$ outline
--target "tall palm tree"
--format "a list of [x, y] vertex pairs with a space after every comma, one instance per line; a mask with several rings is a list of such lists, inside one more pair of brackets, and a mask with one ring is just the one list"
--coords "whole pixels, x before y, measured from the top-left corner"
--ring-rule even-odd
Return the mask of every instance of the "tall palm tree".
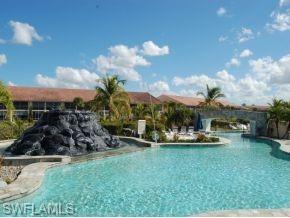
[[279, 99], [273, 99], [273, 100], [272, 104], [269, 104], [270, 106], [268, 110], [268, 114], [269, 116], [268, 123], [271, 119], [272, 120], [274, 121], [277, 133], [277, 138], [280, 138], [279, 131], [279, 122], [282, 121], [284, 116], [285, 116], [284, 109], [284, 104], [283, 100]]
[[204, 97], [204, 102], [201, 103], [202, 106], [215, 106], [213, 107], [219, 106], [222, 104], [218, 102], [217, 103], [217, 99], [224, 97], [226, 96], [222, 93], [222, 92], [220, 87], [214, 87], [210, 88], [207, 84], [206, 87], [206, 92], [201, 92], [203, 91], [197, 92], [197, 95], [200, 95]]
[[2, 81], [0, 81], [0, 104], [3, 104], [6, 109], [6, 118], [11, 121], [12, 121], [13, 117], [13, 115], [12, 115], [14, 107], [11, 93], [9, 91], [5, 85], [4, 85]]
[[123, 87], [126, 82], [126, 80], [122, 80], [116, 75], [111, 76], [107, 75], [106, 76], [96, 81], [100, 84], [96, 87], [96, 92], [95, 101], [101, 106], [105, 109], [109, 109], [109, 118], [112, 119], [118, 119], [122, 117], [127, 116], [131, 114], [130, 101], [128, 94], [124, 89], [124, 87]]

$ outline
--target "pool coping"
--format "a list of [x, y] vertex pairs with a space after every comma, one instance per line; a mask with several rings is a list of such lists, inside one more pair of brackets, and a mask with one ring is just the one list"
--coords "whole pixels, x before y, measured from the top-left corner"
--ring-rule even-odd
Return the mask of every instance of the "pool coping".
[[289, 154], [290, 154], [290, 140], [284, 139], [278, 139], [262, 136], [258, 136], [256, 137], [249, 134], [242, 134], [243, 137], [256, 139], [260, 139], [265, 140], [271, 142], [278, 143], [279, 145], [279, 149], [283, 152]]

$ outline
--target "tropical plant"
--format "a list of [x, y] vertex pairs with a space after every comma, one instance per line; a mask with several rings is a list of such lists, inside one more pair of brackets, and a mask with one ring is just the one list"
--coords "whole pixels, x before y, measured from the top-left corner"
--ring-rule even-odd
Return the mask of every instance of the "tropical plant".
[[11, 93], [9, 91], [5, 85], [4, 85], [2, 81], [0, 81], [0, 104], [3, 104], [6, 109], [6, 116], [7, 120], [8, 120], [12, 121], [13, 117], [13, 113], [14, 107]]
[[286, 102], [284, 102], [284, 112], [282, 116], [282, 119], [287, 122], [288, 122], [288, 124], [285, 134], [282, 136], [284, 139], [290, 130], [290, 101]]
[[180, 126], [184, 125], [188, 125], [192, 124], [195, 117], [195, 115], [194, 111], [181, 104], [178, 104], [174, 102], [169, 102], [164, 105], [164, 111], [162, 115], [165, 124], [167, 128], [171, 128], [174, 125]]
[[80, 97], [75, 97], [73, 101], [73, 103], [75, 107], [75, 108], [77, 111], [79, 107], [81, 109], [84, 108], [85, 104], [82, 98]]
[[280, 99], [273, 99], [273, 101], [270, 105], [269, 103], [270, 106], [268, 110], [268, 122], [273, 121], [275, 124], [277, 135], [278, 138], [280, 138], [279, 127], [279, 123], [282, 121], [288, 122], [288, 126], [285, 133], [282, 137], [283, 138], [287, 135], [290, 128], [290, 102], [287, 102]]
[[137, 105], [133, 107], [132, 112], [134, 116], [135, 119], [137, 120], [141, 119], [145, 119], [145, 116], [148, 115], [148, 107], [144, 104], [137, 104]]
[[202, 91], [197, 92], [197, 95], [199, 95], [203, 96], [204, 100], [204, 101], [200, 103], [201, 106], [210, 107], [217, 107], [222, 105], [221, 103], [217, 101], [220, 98], [225, 97], [225, 96], [222, 92], [220, 87], [214, 87], [210, 88], [207, 84], [206, 87], [206, 92], [202, 92]]
[[122, 80], [116, 75], [110, 76], [106, 75], [106, 76], [102, 78], [97, 80], [98, 84], [96, 88], [96, 92], [95, 101], [97, 105], [97, 107], [101, 106], [102, 107], [109, 110], [109, 119], [118, 119], [122, 118], [127, 117], [131, 114], [130, 101], [128, 94], [124, 89], [123, 87], [126, 82], [126, 80]]

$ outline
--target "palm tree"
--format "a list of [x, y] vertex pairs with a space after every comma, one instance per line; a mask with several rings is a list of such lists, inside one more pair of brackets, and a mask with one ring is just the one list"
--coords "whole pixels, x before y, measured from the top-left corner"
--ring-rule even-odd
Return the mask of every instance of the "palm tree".
[[5, 85], [4, 85], [2, 81], [0, 81], [0, 104], [3, 104], [6, 109], [6, 118], [11, 121], [12, 121], [13, 117], [12, 112], [13, 114], [14, 107], [11, 93], [9, 91]]
[[290, 101], [288, 102], [284, 102], [284, 111], [282, 117], [283, 115], [283, 120], [289, 123], [288, 124], [288, 125], [284, 134], [282, 137], [283, 138], [285, 138], [288, 134], [288, 133], [290, 130]]
[[180, 126], [185, 125], [189, 125], [193, 122], [195, 115], [194, 111], [190, 109], [183, 105], [175, 103], [176, 102], [169, 102], [164, 105], [164, 111], [162, 115], [165, 122], [166, 127], [171, 128], [173, 124], [174, 125]]
[[73, 101], [73, 103], [75, 107], [76, 110], [78, 110], [78, 108], [83, 108], [85, 104], [82, 98], [80, 97], [75, 97]]
[[126, 80], [122, 80], [116, 75], [110, 76], [106, 75], [106, 76], [96, 81], [100, 84], [96, 87], [96, 93], [95, 100], [98, 105], [103, 107], [104, 109], [108, 109], [109, 111], [109, 118], [112, 119], [118, 119], [122, 117], [127, 116], [131, 114], [130, 101], [128, 94], [124, 89], [124, 87], [123, 87], [126, 82]]
[[202, 92], [203, 91], [197, 92], [197, 95], [202, 95], [204, 98], [204, 102], [200, 103], [200, 105], [209, 107], [214, 106], [214, 107], [222, 105], [221, 104], [221, 103], [216, 101], [218, 100], [216, 99], [221, 98], [226, 96], [221, 92], [221, 88], [219, 87], [214, 87], [210, 88], [207, 84], [206, 86], [207, 90], [206, 89], [206, 93]]
[[139, 120], [140, 119], [144, 119], [145, 117], [148, 113], [148, 109], [145, 104], [137, 104], [133, 109], [133, 114], [135, 119]]
[[277, 138], [280, 138], [279, 131], [279, 122], [283, 120], [283, 116], [285, 116], [284, 111], [284, 104], [283, 100], [279, 99], [273, 99], [273, 100], [272, 104], [269, 104], [270, 106], [268, 110], [268, 114], [269, 116], [268, 123], [271, 119], [272, 120], [274, 121], [277, 133]]

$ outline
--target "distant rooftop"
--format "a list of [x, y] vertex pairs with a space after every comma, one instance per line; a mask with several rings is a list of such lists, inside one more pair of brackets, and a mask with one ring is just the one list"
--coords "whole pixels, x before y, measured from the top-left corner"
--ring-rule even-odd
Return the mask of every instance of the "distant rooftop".
[[[10, 86], [8, 88], [11, 93], [13, 97], [13, 101], [39, 102], [72, 102], [75, 97], [81, 97], [85, 101], [89, 101], [94, 99], [96, 92], [95, 90], [79, 89], [54, 88], [28, 87]], [[157, 104], [161, 104], [160, 100], [151, 95], [147, 92], [128, 92], [129, 97], [132, 104], [138, 104], [142, 103], [145, 104], [149, 104], [152, 100], [152, 103]]]
[[[163, 102], [170, 102], [170, 101], [178, 103], [183, 104], [189, 107], [195, 107], [199, 105], [199, 104], [203, 102], [203, 100], [202, 98], [192, 97], [181, 96], [173, 95], [162, 95], [158, 97], [159, 100]], [[223, 100], [219, 100], [217, 101], [226, 106], [239, 107], [241, 106], [236, 104], [235, 104], [228, 101], [224, 99]]]

